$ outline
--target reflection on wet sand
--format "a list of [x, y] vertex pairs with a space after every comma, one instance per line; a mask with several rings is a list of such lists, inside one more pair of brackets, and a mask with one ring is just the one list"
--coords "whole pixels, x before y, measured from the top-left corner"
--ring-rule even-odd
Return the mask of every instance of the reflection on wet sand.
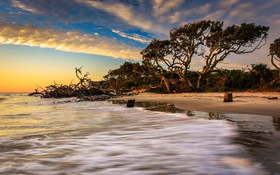
[[209, 120], [214, 118], [220, 120], [227, 120], [235, 123], [238, 127], [239, 135], [236, 139], [236, 142], [243, 145], [246, 145], [249, 154], [254, 157], [259, 162], [263, 165], [273, 174], [280, 174], [280, 168], [279, 164], [280, 160], [280, 119], [276, 117], [256, 115], [224, 114], [220, 114], [216, 113], [215, 115], [209, 113]]
[[280, 118], [278, 117], [273, 117], [273, 120], [272, 120], [274, 127], [276, 131], [280, 131]]
[[249, 156], [253, 156], [256, 160], [264, 166], [273, 174], [280, 174], [280, 168], [279, 164], [280, 160], [280, 117], [265, 116], [259, 115], [237, 114], [226, 114], [209, 112], [209, 120], [225, 120], [230, 121], [237, 125], [238, 127], [239, 134], [235, 141], [240, 144], [245, 145], [248, 150]]
[[277, 124], [277, 118], [275, 117], [259, 115], [241, 114], [226, 114], [215, 112], [209, 112], [209, 120], [225, 120], [233, 122], [236, 124], [237, 124], [238, 128], [239, 131], [258, 132], [262, 132], [266, 133], [275, 131], [279, 130], [279, 121]]
[[280, 164], [279, 166], [280, 158], [280, 118], [276, 117], [268, 116], [257, 115], [241, 114], [225, 114], [219, 113], [209, 112], [209, 120], [226, 120], [232, 122], [237, 125], [239, 134], [237, 138], [235, 139], [236, 143], [240, 144], [245, 145], [248, 151], [249, 156], [251, 156], [265, 167], [272, 174], [280, 174]]

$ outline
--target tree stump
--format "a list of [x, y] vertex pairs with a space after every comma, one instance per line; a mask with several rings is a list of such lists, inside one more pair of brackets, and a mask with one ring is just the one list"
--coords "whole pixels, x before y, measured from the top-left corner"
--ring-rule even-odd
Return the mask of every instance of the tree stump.
[[128, 100], [127, 103], [126, 107], [134, 107], [135, 99], [133, 100]]
[[233, 101], [232, 98], [232, 93], [225, 93], [224, 96], [224, 102], [232, 102]]

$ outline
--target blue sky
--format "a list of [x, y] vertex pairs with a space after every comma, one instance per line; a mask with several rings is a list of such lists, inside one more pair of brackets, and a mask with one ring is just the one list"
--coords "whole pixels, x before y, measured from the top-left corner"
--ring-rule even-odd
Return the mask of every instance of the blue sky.
[[[90, 71], [92, 80], [99, 80], [111, 69], [115, 69], [126, 61], [141, 62], [141, 56], [139, 52], [148, 45], [153, 38], [162, 39], [168, 39], [170, 29], [180, 25], [201, 20], [209, 20], [224, 21], [224, 26], [253, 22], [257, 24], [270, 26], [267, 45], [251, 54], [241, 55], [231, 55], [220, 67], [232, 69], [239, 69], [248, 65], [258, 63], [265, 63], [271, 66], [268, 54], [269, 43], [280, 37], [280, 0], [154, 0], [0, 0], [0, 91], [29, 91], [38, 85], [43, 87], [54, 82], [65, 84], [75, 78], [74, 68], [84, 65], [84, 72]], [[192, 69], [197, 70], [203, 65], [203, 60], [193, 61]]]

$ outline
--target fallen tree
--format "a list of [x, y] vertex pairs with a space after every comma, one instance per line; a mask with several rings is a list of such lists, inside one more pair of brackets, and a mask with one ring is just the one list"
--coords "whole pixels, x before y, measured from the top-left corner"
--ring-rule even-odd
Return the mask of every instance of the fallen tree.
[[40, 93], [42, 98], [59, 98], [76, 97], [83, 101], [99, 101], [106, 100], [113, 97], [117, 96], [120, 90], [114, 90], [116, 91], [110, 90], [102, 89], [102, 85], [98, 82], [93, 81], [89, 78], [89, 74], [87, 71], [87, 73], [83, 75], [81, 70], [83, 66], [79, 68], [75, 68], [76, 77], [80, 80], [77, 84], [72, 84], [72, 82], [68, 85], [64, 85], [55, 83], [44, 88], [40, 87], [42, 90]]

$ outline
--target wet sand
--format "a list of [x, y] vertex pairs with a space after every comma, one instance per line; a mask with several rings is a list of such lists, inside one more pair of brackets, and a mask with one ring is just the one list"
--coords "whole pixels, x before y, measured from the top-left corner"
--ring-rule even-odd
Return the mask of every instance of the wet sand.
[[[115, 99], [120, 100], [134, 99], [140, 102], [162, 102], [173, 103], [176, 107], [184, 110], [212, 112], [231, 113], [257, 114], [262, 115], [268, 115], [276, 117], [280, 117], [280, 93], [278, 92], [251, 93], [245, 92], [240, 92], [236, 93], [233, 93], [233, 102], [223, 102], [224, 97], [224, 93], [193, 93], [171, 94], [163, 94], [143, 93], [133, 96], [126, 96]], [[273, 97], [273, 98], [277, 97], [277, 99], [267, 99]]]

